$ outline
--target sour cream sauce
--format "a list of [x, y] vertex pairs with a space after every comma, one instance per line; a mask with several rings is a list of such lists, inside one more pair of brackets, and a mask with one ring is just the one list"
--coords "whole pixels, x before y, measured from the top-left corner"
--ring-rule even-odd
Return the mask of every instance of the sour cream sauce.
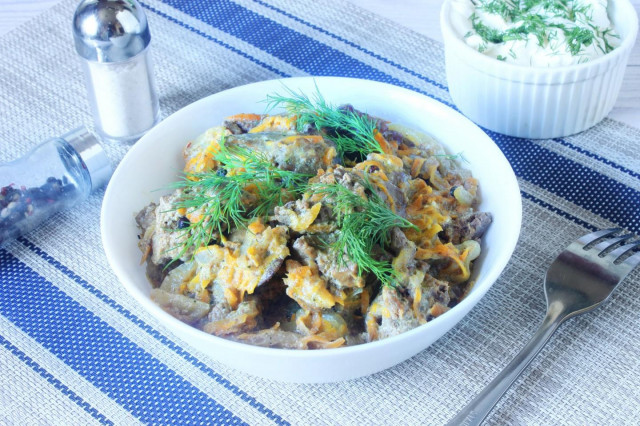
[[[592, 43], [580, 46], [579, 52], [571, 52], [568, 40], [563, 30], [551, 26], [546, 29], [543, 43], [539, 43], [539, 39], [535, 34], [527, 33], [522, 39], [512, 40], [496, 43], [484, 39], [474, 28], [472, 19], [475, 13], [476, 22], [500, 33], [523, 26], [523, 19], [505, 20], [501, 15], [483, 10], [482, 6], [488, 4], [490, 0], [452, 0], [452, 26], [468, 45], [488, 56], [511, 63], [531, 67], [559, 67], [587, 62], [603, 55], [619, 44], [619, 38], [615, 33], [607, 12], [607, 0], [568, 0], [568, 6], [574, 10], [584, 9], [588, 13], [576, 13], [572, 20], [568, 14], [561, 16], [538, 5], [529, 10], [526, 14], [540, 16], [546, 24], [562, 25], [566, 28], [580, 27], [592, 30], [594, 35]], [[511, 0], [503, 0], [508, 4], [513, 4]]]

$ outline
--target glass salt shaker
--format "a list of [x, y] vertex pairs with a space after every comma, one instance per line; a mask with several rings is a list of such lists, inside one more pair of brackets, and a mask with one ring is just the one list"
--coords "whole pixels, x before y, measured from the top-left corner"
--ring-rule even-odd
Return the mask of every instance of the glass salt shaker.
[[160, 115], [149, 50], [150, 34], [146, 17], [139, 3], [135, 0], [82, 0], [77, 8], [73, 20], [73, 29], [76, 51], [82, 59], [89, 99], [96, 129], [103, 140], [127, 142], [134, 142], [157, 123]]
[[101, 187], [107, 183], [112, 173], [111, 164], [102, 147], [91, 133], [86, 128], [81, 127], [60, 137], [47, 140], [20, 159], [0, 165], [0, 247], [20, 235], [30, 231], [57, 212], [71, 208], [87, 198], [91, 192]]

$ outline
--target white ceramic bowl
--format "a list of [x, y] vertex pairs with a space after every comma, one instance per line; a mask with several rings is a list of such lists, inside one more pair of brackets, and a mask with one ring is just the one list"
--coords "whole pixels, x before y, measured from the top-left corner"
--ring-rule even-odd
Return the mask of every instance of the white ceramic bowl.
[[[215, 94], [189, 105], [161, 122], [132, 147], [115, 171], [106, 191], [101, 212], [101, 228], [103, 244], [110, 264], [127, 291], [148, 311], [177, 335], [212, 358], [249, 374], [282, 381], [301, 382], [324, 382], [345, 380], [378, 372], [409, 358], [430, 345], [463, 318], [488, 290], [500, 274], [511, 256], [519, 235], [521, 220], [521, 200], [518, 184], [509, 163], [491, 139], [473, 123], [448, 107], [415, 92], [382, 83], [344, 78], [319, 77], [266, 81], [239, 87]], [[283, 84], [290, 88], [314, 94], [316, 83], [325, 98], [337, 104], [351, 103], [358, 108], [386, 119], [428, 132], [443, 143], [453, 153], [463, 152], [475, 177], [479, 178], [482, 203], [479, 209], [493, 213], [494, 221], [483, 240], [482, 256], [476, 263], [476, 283], [469, 295], [455, 307], [441, 316], [411, 331], [388, 339], [351, 347], [311, 351], [264, 348], [235, 342], [207, 334], [172, 317], [152, 302], [149, 297], [151, 287], [140, 264], [141, 253], [137, 247], [137, 231], [134, 216], [141, 208], [163, 195], [156, 190], [176, 180], [183, 165], [181, 151], [186, 143], [207, 129], [222, 122], [224, 117], [241, 112], [264, 112], [263, 100], [268, 93], [283, 92]]]
[[621, 45], [608, 54], [583, 64], [550, 68], [532, 68], [503, 62], [483, 54], [463, 42], [464, 35], [453, 24], [452, 16], [456, 12], [451, 0], [446, 0], [441, 10], [441, 25], [445, 47], [446, 73], [450, 94], [455, 104], [466, 116], [483, 127], [507, 135], [528, 138], [550, 138], [563, 137], [583, 131], [601, 121], [612, 109], [619, 93], [629, 56], [635, 42], [638, 29], [638, 16], [628, 0], [610, 0], [608, 11], [612, 22], [621, 39]]

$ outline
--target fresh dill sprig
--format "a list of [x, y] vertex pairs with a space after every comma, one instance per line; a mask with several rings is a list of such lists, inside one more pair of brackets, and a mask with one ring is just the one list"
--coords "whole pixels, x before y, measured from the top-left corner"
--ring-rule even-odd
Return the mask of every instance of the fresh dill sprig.
[[393, 280], [397, 277], [397, 273], [393, 268], [391, 262], [375, 259], [372, 254], [377, 246], [384, 248], [389, 247], [391, 236], [391, 231], [394, 227], [418, 229], [411, 222], [392, 211], [385, 201], [377, 194], [369, 180], [365, 179], [362, 183], [367, 194], [367, 198], [359, 196], [340, 184], [314, 184], [309, 187], [312, 192], [324, 194], [330, 200], [340, 232], [339, 236], [332, 246], [338, 257], [338, 262], [344, 265], [345, 257], [355, 263], [358, 267], [359, 274], [366, 273], [372, 273], [384, 285], [393, 285]]
[[305, 190], [308, 180], [312, 175], [279, 169], [275, 166], [262, 154], [237, 145], [227, 146], [224, 136], [219, 142], [220, 148], [213, 157], [220, 165], [216, 170], [198, 173], [187, 173], [182, 180], [174, 184], [174, 188], [183, 189], [182, 197], [172, 207], [176, 209], [184, 209], [197, 219], [177, 231], [185, 232], [187, 236], [181, 246], [173, 249], [180, 250], [174, 259], [179, 259], [191, 249], [208, 245], [216, 233], [220, 236], [233, 227], [244, 227], [249, 220], [258, 217], [264, 217], [271, 213], [276, 206], [282, 205]]
[[370, 153], [385, 153], [376, 138], [377, 124], [375, 120], [366, 115], [358, 113], [350, 109], [337, 107], [327, 102], [316, 87], [316, 93], [311, 97], [287, 88], [287, 95], [268, 95], [266, 100], [268, 111], [278, 107], [283, 107], [288, 113], [297, 117], [297, 126], [299, 131], [303, 131], [307, 125], [312, 124], [320, 131], [326, 134], [336, 145], [337, 152], [342, 160], [354, 154], [364, 159]]
[[514, 5], [511, 1], [499, 0], [492, 0], [486, 1], [482, 4], [476, 6], [477, 9], [482, 10], [488, 13], [495, 14], [501, 16], [504, 20], [513, 19], [515, 10]]
[[474, 31], [486, 42], [497, 43], [501, 43], [505, 41], [504, 39], [505, 35], [504, 32], [488, 26], [483, 23], [479, 18], [475, 12], [470, 17]]
[[[574, 0], [473, 0], [476, 10], [502, 17], [506, 21], [516, 25], [503, 30], [492, 27], [484, 23], [475, 11], [469, 18], [474, 32], [486, 43], [480, 45], [479, 50], [487, 50], [486, 42], [498, 44], [510, 41], [527, 40], [530, 35], [534, 36], [540, 46], [550, 43], [560, 34], [564, 35], [564, 49], [574, 56], [578, 55], [586, 48], [594, 44], [596, 48], [604, 53], [612, 51], [615, 47], [611, 44], [610, 39], [619, 37], [612, 33], [610, 29], [599, 28], [594, 24], [592, 6], [588, 4], [581, 4]], [[556, 43], [552, 48], [556, 50], [560, 48], [560, 44]], [[508, 59], [502, 55], [501, 60]]]
[[469, 163], [469, 161], [464, 157], [463, 152], [464, 151], [461, 151], [455, 154], [435, 154], [434, 156], [438, 158], [443, 158], [449, 160], [458, 160], [458, 159], [464, 162]]
[[595, 36], [593, 31], [589, 29], [585, 28], [581, 28], [576, 26], [570, 29], [564, 31], [567, 43], [568, 50], [575, 56], [582, 50], [583, 46], [587, 47], [592, 44]]
[[184, 190], [182, 198], [174, 203], [173, 208], [178, 209], [184, 209], [190, 213], [198, 212], [199, 219], [194, 221], [187, 221], [187, 226], [179, 227], [175, 232], [184, 232], [186, 236], [181, 246], [171, 248], [179, 251], [174, 257], [174, 261], [183, 257], [183, 255], [193, 249], [209, 245], [210, 241], [214, 239], [214, 234], [222, 235], [224, 231], [232, 227], [244, 226], [246, 209], [242, 199], [245, 185], [236, 178], [228, 178], [222, 174], [208, 173], [189, 173], [180, 181], [173, 185], [174, 188], [180, 188]]

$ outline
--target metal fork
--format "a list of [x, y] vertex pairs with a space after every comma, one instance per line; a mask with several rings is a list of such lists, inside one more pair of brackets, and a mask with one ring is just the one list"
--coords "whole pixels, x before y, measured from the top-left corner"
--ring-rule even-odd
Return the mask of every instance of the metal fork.
[[632, 233], [614, 238], [613, 236], [621, 230], [616, 228], [598, 231], [584, 236], [571, 244], [554, 260], [547, 272], [544, 286], [547, 303], [547, 313], [541, 325], [529, 342], [511, 362], [486, 388], [447, 424], [450, 425], [479, 425], [516, 379], [539, 352], [562, 322], [577, 315], [593, 310], [604, 302], [617, 286], [640, 262], [640, 252], [624, 258], [640, 245], [640, 241], [620, 245], [633, 237]]

